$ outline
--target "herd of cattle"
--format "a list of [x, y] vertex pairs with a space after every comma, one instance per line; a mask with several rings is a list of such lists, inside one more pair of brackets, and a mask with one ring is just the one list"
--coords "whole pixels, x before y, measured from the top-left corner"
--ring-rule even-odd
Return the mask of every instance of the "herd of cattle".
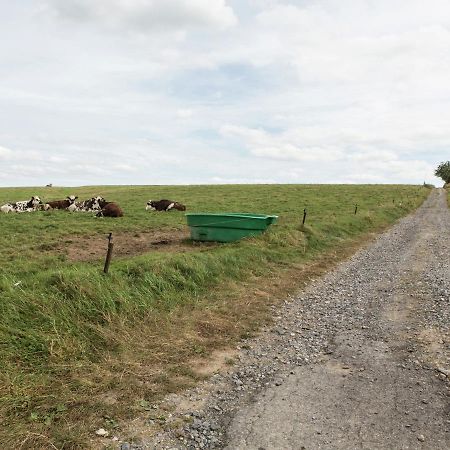
[[[32, 196], [30, 200], [16, 202], [14, 203], [7, 203], [1, 206], [0, 209], [3, 213], [16, 212], [31, 212], [41, 210], [47, 211], [56, 209], [67, 210], [73, 212], [95, 212], [97, 217], [123, 217], [123, 211], [116, 202], [107, 202], [102, 196], [97, 196], [83, 201], [77, 202], [77, 196], [71, 195], [66, 198], [67, 199], [50, 201], [45, 203], [37, 196]], [[163, 211], [177, 210], [186, 211], [185, 205], [171, 200], [163, 199], [156, 201], [149, 200], [146, 206], [146, 210]]]

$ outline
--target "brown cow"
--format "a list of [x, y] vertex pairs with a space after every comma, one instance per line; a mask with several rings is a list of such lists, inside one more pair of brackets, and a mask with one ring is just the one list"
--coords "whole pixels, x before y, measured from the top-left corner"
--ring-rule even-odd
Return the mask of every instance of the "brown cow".
[[116, 203], [112, 202], [105, 202], [103, 206], [102, 204], [102, 209], [95, 215], [98, 217], [123, 217], [123, 212], [122, 210]]
[[64, 200], [60, 200], [50, 201], [45, 204], [44, 207], [45, 210], [54, 209], [67, 209], [72, 205], [76, 202], [74, 201], [79, 197], [71, 195]]

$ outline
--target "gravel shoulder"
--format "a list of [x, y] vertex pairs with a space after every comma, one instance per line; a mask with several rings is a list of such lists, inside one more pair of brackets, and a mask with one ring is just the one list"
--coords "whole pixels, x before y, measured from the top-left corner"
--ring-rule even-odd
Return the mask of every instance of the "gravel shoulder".
[[133, 448], [166, 448], [289, 449], [450, 449], [449, 387], [450, 265], [450, 217], [444, 190], [436, 189], [415, 213], [402, 220], [368, 247], [310, 286], [297, 297], [287, 300], [283, 307], [274, 309], [275, 325], [262, 331], [258, 337], [244, 342], [239, 349], [238, 362], [228, 373], [218, 374], [198, 387], [183, 394], [171, 396], [159, 407], [170, 411], [164, 431]]

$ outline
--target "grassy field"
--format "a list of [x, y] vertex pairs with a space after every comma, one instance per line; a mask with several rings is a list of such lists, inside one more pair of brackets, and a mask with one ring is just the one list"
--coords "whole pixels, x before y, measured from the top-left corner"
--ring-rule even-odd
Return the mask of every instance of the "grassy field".
[[[192, 362], [209, 356], [213, 350], [223, 348], [250, 334], [269, 318], [269, 306], [276, 298], [303, 285], [309, 275], [319, 272], [320, 261], [337, 260], [353, 251], [355, 243], [366, 239], [369, 233], [382, 229], [421, 204], [430, 191], [419, 186], [280, 185], [235, 185], [231, 186], [112, 186], [69, 188], [0, 188], [0, 202], [23, 200], [37, 194], [44, 200], [59, 199], [73, 193], [84, 199], [97, 194], [119, 203], [126, 214], [122, 219], [94, 218], [92, 214], [58, 211], [0, 215], [0, 307], [0, 355], [2, 366], [0, 377], [0, 440], [6, 448], [88, 448], [97, 427], [117, 428], [117, 434], [129, 418], [145, 413], [143, 406], [165, 394], [188, 386], [202, 378]], [[189, 241], [184, 214], [180, 212], [160, 213], [144, 211], [147, 200], [169, 198], [186, 204], [190, 212], [254, 212], [280, 215], [279, 222], [260, 237], [231, 244], [197, 244]], [[109, 275], [102, 274], [108, 232], [114, 233], [117, 247]], [[308, 212], [306, 226], [302, 229], [301, 220], [305, 206]]]

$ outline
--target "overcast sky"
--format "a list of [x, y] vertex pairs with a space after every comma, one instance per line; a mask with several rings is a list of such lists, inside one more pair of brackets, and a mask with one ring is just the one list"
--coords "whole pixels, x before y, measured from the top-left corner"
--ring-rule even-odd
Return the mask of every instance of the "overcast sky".
[[432, 173], [438, 162], [450, 159], [450, 2], [444, 0], [11, 0], [0, 0], [0, 186], [34, 185], [252, 183], [439, 183]]

